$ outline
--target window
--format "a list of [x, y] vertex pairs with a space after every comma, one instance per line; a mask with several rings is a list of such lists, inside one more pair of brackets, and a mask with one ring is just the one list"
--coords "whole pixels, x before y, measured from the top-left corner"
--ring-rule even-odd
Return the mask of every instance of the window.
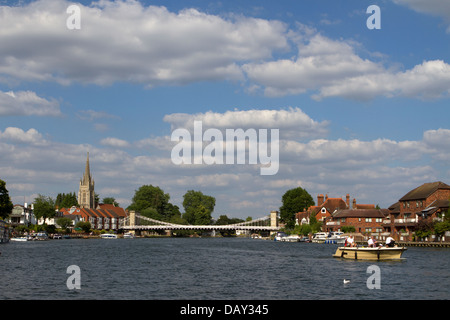
[[365, 218], [365, 222], [372, 222], [372, 218]]
[[381, 222], [384, 220], [381, 218], [376, 218], [376, 222]]

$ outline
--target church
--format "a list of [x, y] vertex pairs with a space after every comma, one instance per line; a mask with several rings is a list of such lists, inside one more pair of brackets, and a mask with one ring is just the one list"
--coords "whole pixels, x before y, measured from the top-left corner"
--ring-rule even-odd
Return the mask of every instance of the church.
[[81, 208], [86, 208], [91, 209], [95, 208], [95, 196], [94, 187], [95, 183], [90, 172], [89, 157], [89, 151], [87, 154], [87, 158], [84, 175], [80, 180], [78, 196], [78, 203]]

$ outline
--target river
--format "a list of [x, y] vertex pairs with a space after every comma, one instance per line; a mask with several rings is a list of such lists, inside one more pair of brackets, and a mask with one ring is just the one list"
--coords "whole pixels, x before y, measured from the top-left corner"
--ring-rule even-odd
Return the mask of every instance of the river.
[[[0, 286], [0, 300], [7, 300], [74, 300], [110, 299], [119, 300], [315, 300], [353, 299], [364, 300], [438, 300], [450, 298], [450, 248], [438, 248], [409, 247], [401, 261], [382, 262], [343, 260], [331, 257], [337, 245], [326, 244], [277, 242], [265, 240], [241, 238], [138, 238], [134, 239], [67, 239], [42, 241], [12, 242], [0, 246], [0, 264], [2, 271]], [[66, 270], [72, 265], [79, 266], [79, 289], [68, 289], [67, 280], [73, 275]], [[372, 274], [369, 267], [379, 266], [378, 288], [369, 289], [368, 280]], [[351, 280], [344, 285], [343, 279]]]

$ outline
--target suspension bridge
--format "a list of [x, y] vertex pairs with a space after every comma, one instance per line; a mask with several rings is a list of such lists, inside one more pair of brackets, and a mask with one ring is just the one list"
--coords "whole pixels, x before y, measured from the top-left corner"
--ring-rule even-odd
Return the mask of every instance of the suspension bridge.
[[278, 211], [272, 211], [269, 215], [249, 221], [234, 224], [220, 225], [187, 225], [177, 224], [156, 220], [139, 214], [131, 210], [129, 216], [123, 220], [120, 228], [124, 230], [145, 231], [145, 230], [152, 231], [163, 230], [161, 231], [184, 230], [222, 231], [227, 231], [240, 230], [253, 232], [264, 231], [277, 231], [281, 228], [278, 225]]

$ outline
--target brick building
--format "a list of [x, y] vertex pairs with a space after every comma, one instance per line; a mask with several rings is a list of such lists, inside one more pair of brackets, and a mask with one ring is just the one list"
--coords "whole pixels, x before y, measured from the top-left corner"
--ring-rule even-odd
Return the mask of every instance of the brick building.
[[448, 210], [449, 206], [450, 192], [450, 186], [440, 181], [435, 182], [426, 183], [410, 191], [402, 197], [395, 203], [389, 207], [389, 216], [386, 220], [383, 226], [386, 232], [391, 234], [394, 239], [402, 241], [410, 241], [417, 226], [420, 221], [425, 220], [429, 222], [437, 221], [441, 221]]
[[345, 226], [352, 226], [355, 228], [355, 232], [376, 237], [377, 239], [384, 240], [382, 236], [383, 231], [383, 222], [389, 214], [389, 209], [379, 209], [371, 208], [369, 209], [346, 209], [338, 210], [335, 212], [326, 220], [324, 228], [326, 232], [337, 231], [341, 231], [341, 228]]

